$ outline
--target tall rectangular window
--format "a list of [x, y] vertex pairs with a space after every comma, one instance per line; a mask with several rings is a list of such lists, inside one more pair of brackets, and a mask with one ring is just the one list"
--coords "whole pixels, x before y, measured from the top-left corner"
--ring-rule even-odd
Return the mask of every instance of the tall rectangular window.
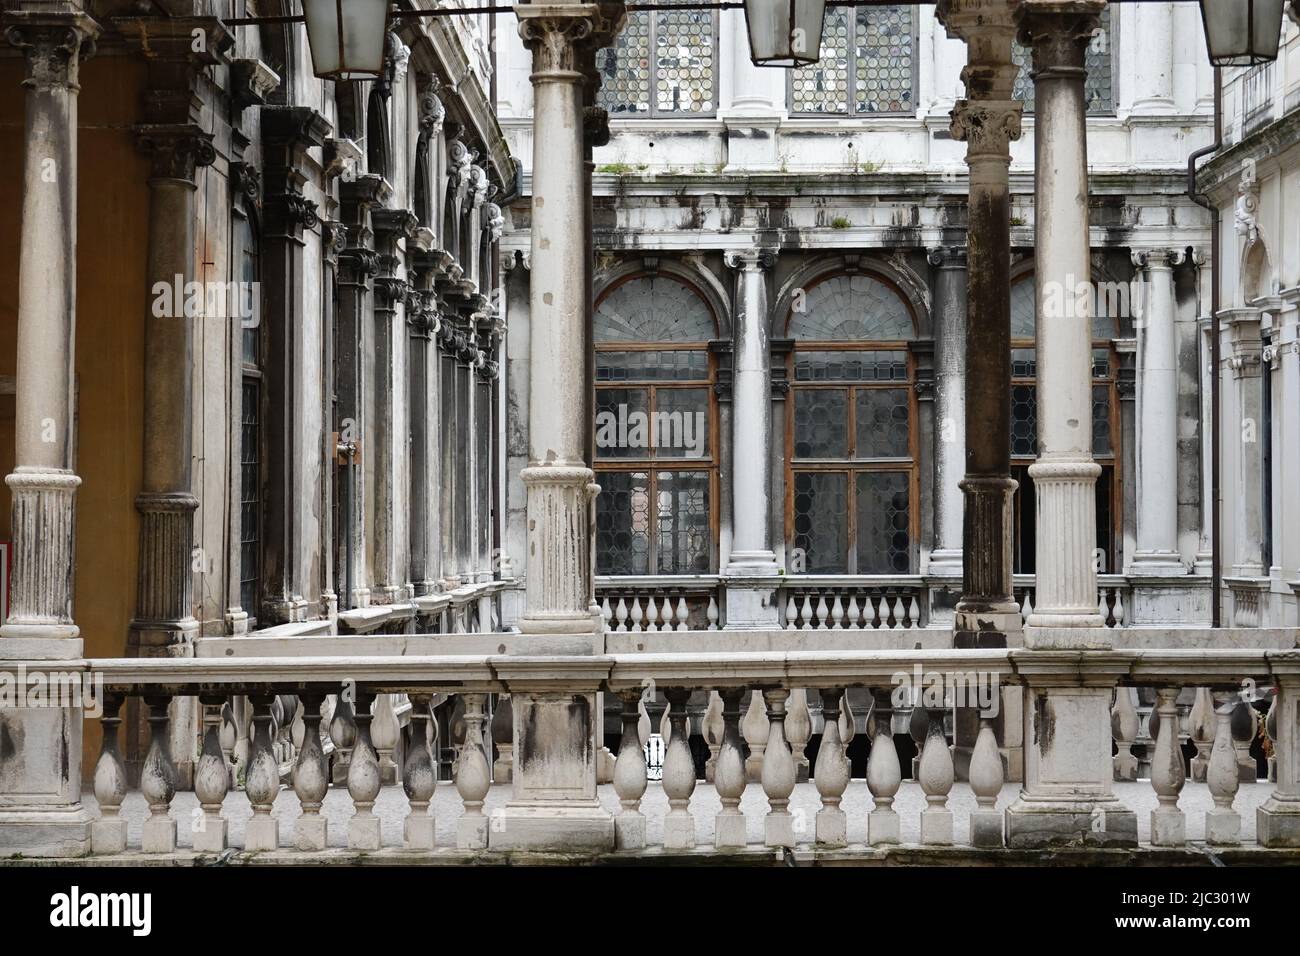
[[916, 9], [909, 4], [881, 7], [831, 7], [826, 10], [820, 62], [790, 72], [790, 109], [792, 113], [855, 115], [910, 115], [915, 112], [916, 56]]
[[[246, 321], [241, 331], [240, 482], [240, 606], [248, 614], [251, 626], [259, 612], [261, 586], [262, 466], [262, 366], [264, 329], [260, 325], [261, 302], [253, 313], [260, 320], [255, 324]], [[238, 244], [242, 256], [240, 277], [245, 289], [258, 290], [259, 252], [255, 230], [246, 216], [237, 214], [235, 219]]]
[[598, 103], [614, 117], [659, 117], [711, 115], [716, 109], [717, 20], [714, 10], [637, 10], [628, 14], [626, 25], [614, 46], [601, 49], [597, 54], [596, 63], [601, 80]]

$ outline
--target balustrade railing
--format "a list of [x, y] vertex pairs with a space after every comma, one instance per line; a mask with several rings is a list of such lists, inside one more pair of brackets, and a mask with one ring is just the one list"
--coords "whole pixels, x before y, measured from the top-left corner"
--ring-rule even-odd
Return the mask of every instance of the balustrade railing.
[[[525, 658], [460, 655], [400, 657], [92, 660], [83, 675], [103, 687], [103, 745], [94, 773], [93, 854], [173, 854], [187, 842], [195, 854], [231, 849], [233, 817], [244, 821], [238, 851], [320, 851], [344, 845], [354, 851], [491, 851], [495, 817], [491, 699], [539, 689], [499, 674], [499, 665], [516, 674]], [[979, 715], [963, 784], [956, 783], [953, 748], [945, 732], [954, 699], [896, 698], [899, 676], [938, 675], [940, 687], [955, 688], [972, 675], [1006, 687], [1081, 674], [1079, 656], [1021, 649], [614, 654], [598, 657], [589, 689], [621, 700], [622, 724], [612, 782], [601, 798], [613, 815], [618, 850], [637, 851], [657, 840], [669, 850], [763, 846], [830, 850], [864, 842], [863, 852], [898, 844], [1003, 846], [1006, 774], [996, 718]], [[1212, 806], [1201, 813], [1206, 841], [1227, 847], [1243, 841], [1237, 799], [1242, 781], [1255, 779], [1248, 750], [1262, 721], [1268, 746], [1283, 766], [1274, 800], [1294, 804], [1300, 741], [1278, 729], [1280, 706], [1295, 719], [1300, 650], [1147, 650], [1104, 651], [1099, 671], [1119, 680], [1111, 721], [1117, 746], [1116, 778], [1134, 780], [1138, 687], [1154, 691], [1149, 779], [1154, 799], [1148, 842], [1163, 847], [1187, 844], [1187, 810], [1178, 803], [1188, 779], [1208, 787]], [[195, 810], [178, 820], [170, 703], [185, 695], [201, 701], [201, 744], [194, 777]], [[148, 718], [148, 743], [137, 798], [148, 807], [135, 843], [122, 810], [130, 794], [118, 739], [124, 701], [142, 699]], [[876, 703], [866, 717], [866, 771], [855, 781], [848, 749], [858, 727], [847, 709], [846, 688], [865, 688]], [[661, 689], [668, 705], [658, 728], [664, 744], [660, 781], [650, 780], [646, 746], [651, 726], [643, 704], [647, 686]], [[910, 742], [895, 742], [899, 708], [911, 703], [924, 712], [913, 771], [906, 773]], [[1245, 701], [1243, 686], [1269, 693], [1276, 678], [1292, 697], [1274, 696], [1270, 726]], [[408, 727], [400, 738], [387, 728], [382, 700], [409, 700]], [[402, 837], [396, 841], [382, 824], [398, 804], [383, 794], [386, 782], [403, 786]], [[708, 711], [694, 723], [686, 704], [694, 692], [708, 693]], [[953, 787], [970, 787], [976, 809], [954, 812]], [[445, 733], [456, 737], [450, 769], [435, 758]], [[864, 785], [871, 809], [851, 810], [845, 795]], [[699, 733], [709, 756], [701, 765], [689, 743]], [[1197, 747], [1186, 766], [1178, 744], [1186, 735]], [[761, 790], [764, 808], [744, 798], [750, 786]], [[451, 813], [455, 826], [438, 828], [435, 815]], [[340, 814], [338, 791], [346, 791], [350, 813]], [[1179, 694], [1186, 686], [1191, 707], [1180, 712]], [[819, 701], [819, 725], [810, 716], [809, 700]], [[385, 781], [385, 758], [394, 763], [395, 779]], [[280, 793], [282, 778], [293, 788], [293, 799]], [[810, 779], [817, 796], [795, 788]]]

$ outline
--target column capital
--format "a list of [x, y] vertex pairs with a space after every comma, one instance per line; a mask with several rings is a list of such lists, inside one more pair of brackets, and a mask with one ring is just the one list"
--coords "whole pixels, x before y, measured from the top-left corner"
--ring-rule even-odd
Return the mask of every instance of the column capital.
[[776, 252], [754, 248], [728, 250], [724, 252], [724, 263], [730, 268], [745, 271], [760, 271], [772, 268], [776, 258]]
[[178, 124], [142, 124], [135, 127], [137, 146], [151, 157], [151, 180], [179, 180], [193, 184], [196, 169], [210, 165], [215, 161], [216, 152], [212, 142], [213, 134], [192, 123]]
[[1025, 0], [1020, 7], [1017, 19], [1019, 42], [1032, 50], [1034, 77], [1084, 75], [1086, 47], [1099, 29], [1101, 13], [1105, 6], [1105, 0]]
[[983, 158], [1001, 159], [1009, 164], [1010, 143], [1020, 138], [1023, 104], [1014, 100], [961, 99], [957, 102], [951, 113], [950, 132], [953, 138], [968, 143], [968, 161]]
[[1135, 268], [1139, 270], [1152, 270], [1167, 271], [1179, 266], [1190, 260], [1186, 249], [1177, 249], [1156, 247], [1145, 249], [1137, 248], [1130, 250], [1130, 259]]
[[927, 250], [927, 260], [932, 266], [944, 270], [965, 270], [967, 266], [967, 255], [965, 246], [934, 246]]
[[100, 28], [94, 19], [84, 12], [70, 12], [52, 13], [21, 10], [5, 11], [0, 21], [6, 40], [24, 53], [27, 64], [27, 74], [23, 81], [25, 87], [37, 90], [78, 89], [79, 63], [93, 55]]
[[534, 56], [534, 82], [544, 79], [585, 82], [583, 53], [608, 45], [625, 23], [625, 11], [622, 3], [593, 3], [589, 4], [521, 4], [516, 11], [519, 35]]

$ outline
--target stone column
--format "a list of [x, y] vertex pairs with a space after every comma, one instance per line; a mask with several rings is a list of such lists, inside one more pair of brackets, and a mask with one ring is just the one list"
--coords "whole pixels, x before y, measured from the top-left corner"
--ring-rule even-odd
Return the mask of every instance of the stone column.
[[[1037, 350], [1040, 380], [1047, 384], [1038, 390], [1039, 460], [1029, 468], [1036, 485], [1038, 543], [1036, 605], [1025, 630], [1026, 648], [1053, 650], [1109, 647], [1112, 639], [1097, 611], [1094, 484], [1101, 468], [1092, 460], [1091, 401], [1091, 288], [1087, 196], [1085, 52], [1105, 3], [1101, 0], [1025, 1], [1019, 16], [1021, 42], [1032, 48], [1036, 102], [1035, 187], [1038, 315]], [[1007, 846], [1020, 847], [1061, 843], [1136, 844], [1136, 817], [1113, 796], [1109, 707], [1116, 675], [1103, 656], [1093, 662], [1085, 652], [1081, 672], [1064, 682], [1053, 675], [1034, 676], [1034, 660], [1025, 659], [1025, 784], [1006, 814]]]
[[724, 572], [728, 579], [728, 629], [778, 628], [779, 610], [775, 596], [777, 565], [769, 537], [772, 382], [768, 333], [770, 317], [767, 299], [766, 272], [773, 264], [773, 256], [755, 249], [726, 252], [725, 263], [737, 272], [732, 417], [732, 546]]
[[[73, 449], [77, 167], [77, 101], [80, 62], [92, 53], [99, 28], [89, 16], [73, 9], [57, 12], [8, 10], [1, 21], [7, 41], [22, 51], [26, 64], [23, 190], [19, 270], [15, 472], [5, 478], [11, 490], [14, 551], [9, 618], [0, 629], [0, 660], [79, 659], [83, 647], [72, 614], [74, 495], [80, 480], [74, 472]], [[83, 708], [79, 705], [7, 710], [0, 721], [0, 842], [4, 855], [81, 856], [90, 850], [90, 819], [80, 800]]]
[[965, 421], [967, 292], [968, 281], [966, 257], [964, 248], [940, 247], [930, 251], [929, 260], [935, 268], [936, 330], [935, 388], [934, 541], [928, 570], [931, 575], [960, 577], [962, 573], [962, 535], [963, 499], [961, 486], [966, 452]]
[[[526, 608], [510, 650], [525, 657], [499, 671], [512, 695], [514, 749], [513, 798], [488, 834], [492, 849], [575, 848], [614, 849], [614, 820], [597, 799], [598, 695], [594, 690], [608, 673], [608, 660], [594, 655], [603, 650], [603, 622], [594, 601], [591, 536], [592, 498], [599, 491], [587, 461], [588, 412], [587, 349], [589, 260], [585, 242], [584, 93], [596, 49], [611, 42], [625, 19], [622, 4], [560, 4], [519, 7], [519, 33], [533, 54], [534, 118], [531, 259], [534, 269], [530, 298], [529, 463], [520, 476], [527, 491], [528, 551]], [[568, 661], [555, 661], [547, 655], [566, 655]]]
[[959, 484], [964, 496], [963, 537], [963, 593], [956, 606], [955, 639], [957, 646], [1002, 646], [1020, 641], [1021, 617], [1013, 592], [1012, 566], [1013, 548], [1012, 504], [1016, 483], [1010, 476], [1010, 208], [1009, 185], [1010, 143], [1020, 136], [1022, 105], [1011, 97], [1017, 69], [1010, 58], [1018, 0], [946, 0], [936, 10], [948, 33], [966, 41], [969, 59], [961, 74], [968, 94], [952, 110], [951, 136], [966, 143], [970, 182], [968, 205], [968, 268], [965, 403], [966, 478]]
[[726, 130], [728, 171], [777, 171], [780, 163], [777, 132], [786, 114], [786, 89], [788, 71], [756, 66], [752, 63], [744, 11], [733, 9], [720, 12], [720, 60], [717, 72], [718, 117]]
[[1168, 2], [1144, 2], [1136, 5], [1133, 16], [1136, 26], [1134, 37], [1135, 91], [1132, 108], [1134, 113], [1153, 114], [1170, 114], [1176, 111], [1173, 82], [1174, 78], [1174, 33], [1173, 4]]
[[1184, 574], [1177, 539], [1178, 495], [1178, 351], [1175, 320], [1175, 293], [1173, 267], [1182, 263], [1186, 253], [1167, 250], [1134, 251], [1133, 264], [1146, 272], [1139, 339], [1137, 462], [1137, 547], [1126, 573], [1133, 575], [1170, 576]]
[[435, 479], [438, 455], [436, 412], [437, 356], [432, 344], [439, 322], [434, 284], [438, 258], [433, 252], [434, 234], [425, 227], [416, 231], [409, 257], [413, 275], [413, 286], [407, 302], [408, 358], [408, 407], [411, 418], [410, 479], [410, 577], [416, 597], [434, 593], [438, 576], [440, 545], [436, 520], [438, 485]]
[[1264, 538], [1262, 497], [1263, 479], [1262, 356], [1263, 344], [1260, 327], [1261, 313], [1257, 308], [1224, 309], [1220, 314], [1220, 326], [1228, 335], [1230, 350], [1226, 363], [1232, 374], [1232, 388], [1235, 394], [1238, 421], [1225, 417], [1223, 425], [1223, 441], [1236, 445], [1237, 474], [1233, 536], [1235, 544], [1231, 577], [1263, 577], [1266, 572], [1263, 561], [1263, 542]]

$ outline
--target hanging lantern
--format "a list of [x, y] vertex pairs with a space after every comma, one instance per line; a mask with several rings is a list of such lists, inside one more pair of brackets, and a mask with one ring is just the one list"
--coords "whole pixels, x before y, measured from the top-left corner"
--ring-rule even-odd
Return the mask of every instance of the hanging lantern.
[[1285, 0], [1199, 0], [1211, 63], [1217, 67], [1230, 67], [1250, 66], [1277, 60]]
[[819, 61], [822, 38], [825, 0], [743, 0], [753, 64], [761, 66], [798, 67]]
[[341, 81], [378, 78], [382, 74], [391, 0], [302, 0], [314, 73], [319, 78]]

